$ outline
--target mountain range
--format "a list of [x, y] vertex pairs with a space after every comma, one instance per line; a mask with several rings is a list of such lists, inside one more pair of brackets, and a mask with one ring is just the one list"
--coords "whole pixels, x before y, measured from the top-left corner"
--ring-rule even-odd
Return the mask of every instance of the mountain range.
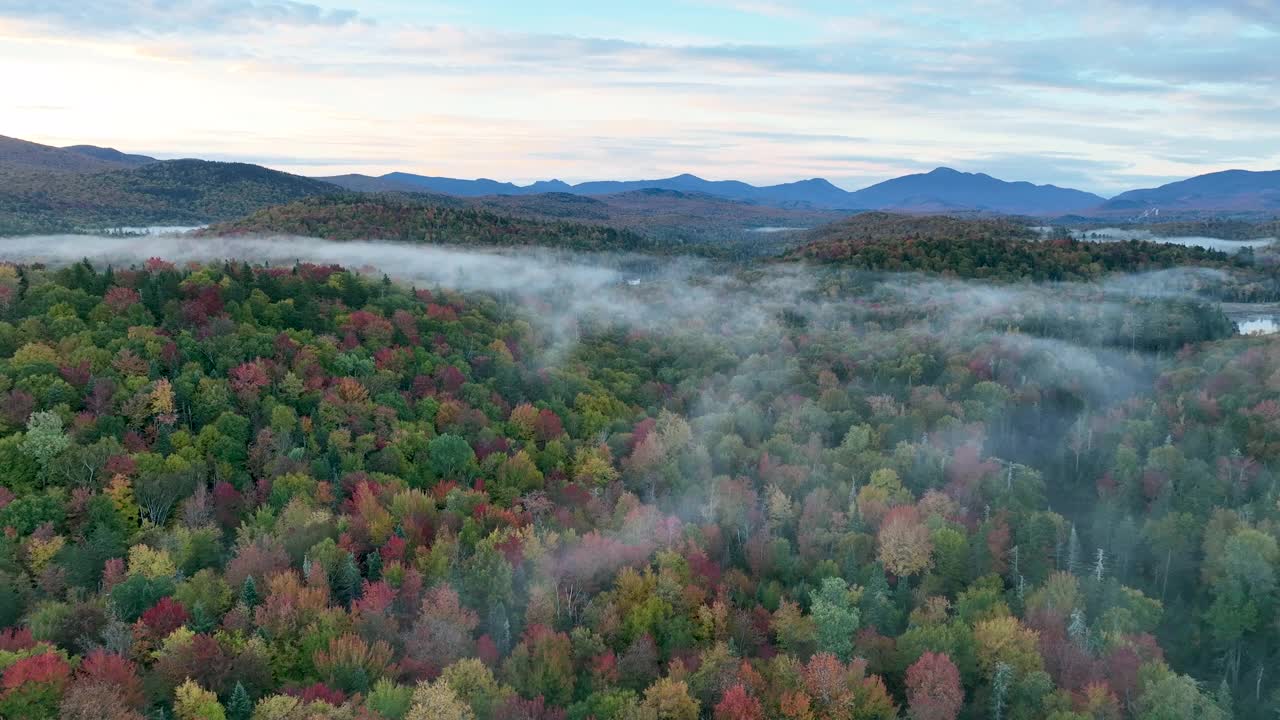
[[319, 178], [353, 191], [439, 193], [462, 197], [515, 196], [560, 193], [587, 196], [600, 196], [651, 189], [701, 194], [747, 203], [778, 207], [832, 210], [889, 210], [918, 213], [970, 212], [1051, 217], [1067, 215], [1102, 218], [1138, 215], [1160, 210], [1166, 213], [1268, 213], [1280, 210], [1280, 171], [1262, 172], [1231, 170], [1203, 175], [1151, 189], [1132, 190], [1109, 199], [1096, 194], [1059, 186], [1006, 181], [981, 173], [967, 173], [942, 166], [929, 172], [902, 176], [855, 191], [846, 191], [821, 178], [758, 187], [741, 181], [710, 181], [688, 174], [661, 179], [626, 181], [594, 181], [572, 184], [558, 180], [542, 181], [523, 186], [489, 179], [467, 180], [396, 172], [376, 177], [356, 174]]
[[946, 211], [958, 210], [1013, 214], [1048, 215], [1075, 212], [1102, 204], [1106, 199], [1090, 193], [1048, 185], [1037, 186], [1026, 182], [1006, 182], [984, 174], [963, 173], [949, 168], [938, 168], [931, 172], [895, 178], [858, 191], [846, 191], [821, 178], [760, 187], [738, 181], [709, 181], [690, 174], [654, 180], [586, 182], [572, 185], [558, 180], [542, 181], [523, 186], [486, 179], [470, 180], [424, 176], [398, 172], [376, 177], [361, 175], [343, 175], [321, 179], [355, 191], [431, 192], [468, 197], [495, 195], [524, 195], [557, 192], [592, 196], [609, 195], [645, 189], [655, 189], [704, 194], [744, 202], [776, 206], [847, 210], [888, 209]]
[[[926, 214], [965, 213], [1108, 219], [1197, 216], [1209, 214], [1274, 214], [1280, 210], [1280, 171], [1262, 172], [1231, 170], [1207, 174], [1149, 189], [1132, 190], [1110, 198], [1074, 189], [1002, 180], [983, 173], [970, 173], [943, 167], [895, 178], [855, 191], [847, 191], [821, 178], [763, 186], [733, 180], [711, 181], [689, 174], [651, 180], [595, 181], [571, 184], [556, 179], [521, 185], [488, 179], [471, 180], [394, 172], [379, 176], [352, 174], [311, 179], [261, 168], [248, 188], [274, 186], [265, 197], [298, 197], [342, 191], [448, 195], [463, 198], [508, 198], [555, 195], [600, 197], [652, 190], [679, 192], [684, 201], [704, 197], [779, 209], [830, 212], [881, 210]], [[96, 175], [141, 171], [174, 162], [87, 144], [61, 148], [0, 136], [0, 175], [21, 195], [33, 181], [38, 187], [28, 197], [46, 198], [58, 185], [45, 175]], [[118, 192], [124, 185], [143, 195], [149, 194], [146, 178], [136, 181], [114, 177], [106, 184]], [[185, 174], [208, 181], [227, 172], [195, 172], [195, 166], [186, 166]], [[184, 173], [163, 173], [167, 190]], [[209, 219], [225, 219], [227, 213], [208, 210]], [[80, 181], [81, 198], [95, 182]], [[253, 166], [239, 164], [241, 178]], [[188, 205], [184, 217], [199, 217]], [[673, 197], [652, 198], [670, 205]]]

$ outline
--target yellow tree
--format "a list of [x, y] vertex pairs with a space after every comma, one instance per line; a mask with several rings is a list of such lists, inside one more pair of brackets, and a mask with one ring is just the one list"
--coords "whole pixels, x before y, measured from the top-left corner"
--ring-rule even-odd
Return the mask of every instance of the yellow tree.
[[888, 571], [900, 577], [916, 575], [930, 566], [933, 547], [929, 530], [920, 520], [918, 511], [914, 506], [904, 505], [893, 508], [887, 513], [882, 523], [877, 537], [878, 543], [878, 557]]

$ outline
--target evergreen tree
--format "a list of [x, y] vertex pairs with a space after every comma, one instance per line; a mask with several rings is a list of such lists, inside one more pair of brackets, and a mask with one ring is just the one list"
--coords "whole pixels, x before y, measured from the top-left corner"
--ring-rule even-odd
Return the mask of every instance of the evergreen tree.
[[381, 554], [376, 550], [366, 554], [365, 559], [366, 576], [370, 582], [375, 582], [381, 579], [382, 575], [383, 563]]
[[241, 682], [237, 682], [233, 691], [231, 694], [226, 707], [228, 720], [250, 720], [253, 712], [253, 704], [245, 687]]
[[332, 582], [334, 592], [343, 603], [348, 605], [360, 596], [361, 576], [352, 554], [347, 553], [339, 563]]
[[240, 600], [246, 607], [251, 609], [257, 606], [261, 600], [253, 577], [248, 575], [243, 582], [240, 595]]

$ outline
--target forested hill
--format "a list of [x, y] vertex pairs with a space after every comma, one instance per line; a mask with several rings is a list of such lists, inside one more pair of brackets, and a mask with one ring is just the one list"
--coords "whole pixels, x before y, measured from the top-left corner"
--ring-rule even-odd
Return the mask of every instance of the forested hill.
[[631, 232], [601, 225], [544, 221], [501, 215], [484, 210], [404, 197], [353, 195], [343, 195], [309, 199], [264, 209], [242, 219], [213, 226], [202, 232], [208, 235], [282, 234], [341, 240], [373, 239], [468, 246], [540, 246], [589, 251], [652, 251], [672, 247]]
[[1242, 262], [1225, 253], [1194, 247], [1138, 241], [1116, 242], [1091, 242], [1065, 238], [1042, 239], [1022, 223], [1003, 219], [962, 219], [946, 216], [914, 216], [879, 213], [867, 213], [811, 231], [806, 244], [787, 254], [787, 258], [864, 269], [897, 272], [927, 272], [982, 279], [1052, 281], [1093, 279], [1112, 272], [1134, 272], [1188, 265], [1226, 266]]
[[133, 169], [93, 173], [46, 172], [0, 163], [0, 235], [82, 231], [125, 226], [164, 225], [196, 225], [235, 218], [274, 204], [285, 203], [305, 197], [340, 192], [337, 187], [324, 182], [248, 164], [187, 160], [176, 160], [150, 164]]
[[[1119, 353], [972, 325], [969, 309], [940, 295], [926, 319], [908, 302], [797, 303], [813, 323], [732, 322], [766, 293], [748, 287], [701, 304], [688, 291], [618, 290], [671, 297], [658, 325], [591, 328], [562, 356], [550, 304], [385, 283], [331, 266], [264, 267], [238, 263], [181, 269], [156, 258], [134, 268], [0, 266], [0, 717], [29, 719], [624, 720], [979, 720], [1263, 720], [1279, 703], [1277, 569], [1280, 355], [1274, 342], [1239, 338], [1171, 354]], [[1070, 307], [1051, 289], [1030, 304]], [[1147, 329], [1168, 327], [1155, 305]], [[1087, 306], [1123, 318], [1128, 307]]]

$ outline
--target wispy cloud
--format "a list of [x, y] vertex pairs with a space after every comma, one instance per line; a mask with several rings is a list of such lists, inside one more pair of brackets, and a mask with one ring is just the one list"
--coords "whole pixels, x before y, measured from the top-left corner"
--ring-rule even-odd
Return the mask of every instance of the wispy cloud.
[[[329, 173], [415, 167], [423, 172], [529, 180], [554, 175], [574, 179], [690, 171], [770, 183], [823, 174], [848, 185], [946, 163], [1018, 178], [1109, 192], [1136, 177], [1155, 178], [1280, 161], [1280, 132], [1275, 127], [1280, 67], [1273, 59], [1280, 5], [1268, 0], [1161, 0], [1053, 2], [1034, 14], [1013, 0], [987, 0], [966, 6], [923, 0], [904, 8], [855, 0], [830, 9], [817, 2], [654, 0], [647, 22], [616, 23], [617, 33], [590, 33], [580, 22], [538, 32], [537, 9], [512, 6], [506, 14], [462, 7], [436, 18], [394, 13], [395, 3], [381, 3], [377, 17], [325, 4], [279, 0], [107, 0], [97, 3], [0, 1], [0, 34], [22, 43], [0, 51], [0, 71], [18, 79], [0, 106], [16, 117], [9, 133], [110, 142], [125, 148], [156, 147], [148, 138], [163, 133], [166, 146], [188, 139], [186, 154], [222, 155]], [[144, 112], [106, 96], [101, 88], [124, 85], [155, 101]], [[651, 29], [665, 15], [690, 23], [681, 37]], [[198, 114], [165, 105], [187, 97], [201, 97]], [[39, 107], [66, 107], [55, 125]], [[760, 34], [772, 22], [787, 32]]]

